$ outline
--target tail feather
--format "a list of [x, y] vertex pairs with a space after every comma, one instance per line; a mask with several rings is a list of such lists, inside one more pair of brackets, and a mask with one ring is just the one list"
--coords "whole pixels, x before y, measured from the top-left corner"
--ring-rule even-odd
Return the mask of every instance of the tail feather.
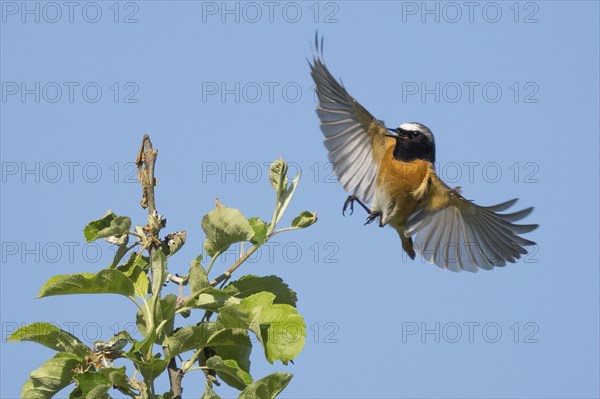
[[407, 253], [409, 257], [413, 260], [415, 259], [416, 254], [413, 247], [413, 241], [411, 237], [406, 237], [402, 232], [398, 232], [402, 242], [402, 246], [403, 250]]

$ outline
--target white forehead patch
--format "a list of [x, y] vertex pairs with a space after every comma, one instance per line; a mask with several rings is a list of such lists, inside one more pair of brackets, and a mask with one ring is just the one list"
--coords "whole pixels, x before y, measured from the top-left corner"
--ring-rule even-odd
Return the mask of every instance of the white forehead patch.
[[420, 132], [427, 137], [433, 142], [434, 138], [432, 132], [425, 126], [419, 123], [415, 122], [407, 122], [409, 123], [404, 123], [399, 126], [400, 129], [408, 131], [416, 131]]
[[411, 123], [404, 123], [399, 126], [400, 129], [410, 131], [418, 131], [420, 132], [424, 130], [422, 125], [410, 122]]

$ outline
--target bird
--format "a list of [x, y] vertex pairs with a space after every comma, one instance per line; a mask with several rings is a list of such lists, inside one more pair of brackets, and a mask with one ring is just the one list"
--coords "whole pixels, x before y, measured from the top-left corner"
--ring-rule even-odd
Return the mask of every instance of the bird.
[[538, 224], [514, 224], [533, 212], [533, 207], [510, 213], [502, 213], [516, 204], [516, 198], [491, 206], [480, 206], [463, 196], [460, 187], [451, 188], [438, 177], [435, 168], [436, 147], [433, 132], [422, 123], [414, 122], [402, 123], [396, 128], [389, 128], [376, 118], [351, 96], [342, 83], [334, 78], [324, 63], [323, 50], [323, 38], [316, 34], [314, 47], [315, 51], [312, 61], [308, 61], [318, 100], [316, 109], [329, 159], [340, 184], [349, 195], [343, 204], [342, 215], [350, 208], [350, 215], [354, 210], [354, 202], [358, 203], [368, 214], [365, 226], [378, 219], [380, 228], [389, 225], [399, 233], [403, 250], [414, 261], [417, 252], [428, 262], [447, 270], [476, 272], [480, 269], [489, 270], [512, 263], [528, 252], [527, 247], [537, 244], [520, 236], [536, 229]]

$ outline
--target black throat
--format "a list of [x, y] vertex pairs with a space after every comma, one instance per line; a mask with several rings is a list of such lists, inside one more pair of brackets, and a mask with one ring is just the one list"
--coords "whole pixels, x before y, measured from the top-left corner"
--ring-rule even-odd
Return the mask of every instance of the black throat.
[[425, 146], [418, 143], [411, 143], [403, 142], [397, 139], [393, 152], [393, 157], [397, 160], [404, 162], [410, 162], [418, 159], [427, 161], [431, 163], [435, 163], [435, 149], [434, 145]]

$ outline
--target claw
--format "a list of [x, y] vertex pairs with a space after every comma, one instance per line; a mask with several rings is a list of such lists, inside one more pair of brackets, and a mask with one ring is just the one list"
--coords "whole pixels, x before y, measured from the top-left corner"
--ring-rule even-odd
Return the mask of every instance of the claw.
[[[375, 212], [371, 212], [367, 218], [367, 219], [364, 225], [367, 225], [371, 223], [377, 219], [377, 217], [381, 217], [382, 216], [382, 212], [378, 211], [373, 211]], [[381, 227], [381, 223], [380, 221], [380, 225]]]
[[345, 215], [345, 212], [348, 206], [350, 206], [351, 212], [352, 215], [354, 208], [354, 202], [356, 201], [366, 212], [371, 213], [373, 212], [355, 195], [350, 195], [346, 200], [343, 207], [342, 214]]
[[350, 215], [352, 215], [354, 210], [354, 202], [356, 199], [356, 197], [354, 196], [349, 196], [345, 201], [344, 203], [342, 213], [344, 217], [345, 215], [346, 210], [350, 205]]

